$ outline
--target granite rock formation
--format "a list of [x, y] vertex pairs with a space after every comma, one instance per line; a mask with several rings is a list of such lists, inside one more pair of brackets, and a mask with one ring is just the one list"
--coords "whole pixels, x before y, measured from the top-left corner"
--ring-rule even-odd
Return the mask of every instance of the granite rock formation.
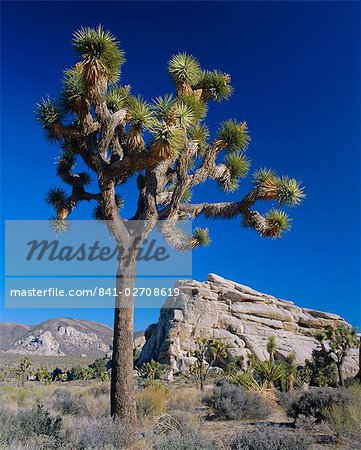
[[[348, 324], [339, 315], [296, 306], [293, 302], [277, 298], [271, 295], [261, 293], [248, 287], [213, 274], [209, 274], [207, 282], [187, 281], [183, 280], [178, 282], [180, 296], [168, 298], [161, 311], [158, 323], [150, 325], [145, 332], [145, 341], [138, 364], [154, 359], [166, 364], [170, 364], [174, 372], [186, 372], [194, 360], [192, 354], [195, 349], [195, 338], [202, 337], [211, 339], [220, 338], [226, 343], [229, 354], [236, 357], [241, 356], [247, 357], [252, 353], [262, 360], [268, 356], [266, 348], [268, 336], [275, 336], [277, 345], [276, 358], [282, 359], [291, 353], [295, 353], [298, 364], [303, 364], [306, 359], [311, 357], [312, 350], [317, 346], [314, 336], [317, 331], [339, 324]], [[353, 349], [345, 361], [344, 367], [346, 375], [354, 375], [358, 369], [358, 349]]]

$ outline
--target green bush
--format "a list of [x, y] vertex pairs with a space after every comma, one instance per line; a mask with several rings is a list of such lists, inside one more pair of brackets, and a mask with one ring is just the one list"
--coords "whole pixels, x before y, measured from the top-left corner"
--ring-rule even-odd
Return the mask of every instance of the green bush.
[[271, 412], [271, 407], [258, 393], [238, 387], [227, 382], [223, 382], [214, 387], [213, 395], [204, 397], [204, 402], [213, 408], [218, 416], [229, 420], [244, 419], [252, 419], [254, 420], [266, 418]]
[[70, 381], [81, 380], [82, 378], [82, 372], [84, 368], [80, 366], [76, 366], [78, 367], [72, 367], [67, 373], [67, 379]]
[[97, 358], [93, 363], [89, 365], [89, 368], [93, 370], [93, 377], [97, 379], [100, 379], [103, 373], [107, 372], [107, 367], [105, 359]]
[[316, 423], [319, 423], [325, 419], [324, 411], [328, 408], [332, 407], [333, 404], [343, 404], [352, 403], [353, 397], [351, 393], [344, 389], [338, 388], [325, 387], [323, 388], [313, 388], [302, 393], [299, 397], [294, 399], [290, 404], [288, 410], [288, 414], [296, 420], [300, 415], [314, 418]]
[[231, 442], [230, 447], [231, 450], [304, 450], [309, 450], [312, 444], [311, 438], [302, 431], [289, 430], [283, 429], [277, 426], [260, 426], [251, 431], [246, 431], [234, 437]]

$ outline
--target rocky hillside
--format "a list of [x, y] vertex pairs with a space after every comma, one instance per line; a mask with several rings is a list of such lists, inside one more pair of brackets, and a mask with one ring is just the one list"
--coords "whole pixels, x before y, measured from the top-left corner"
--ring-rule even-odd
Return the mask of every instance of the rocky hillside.
[[19, 323], [9, 322], [0, 323], [0, 351], [5, 351], [11, 348], [12, 344], [28, 332], [31, 328], [31, 326]]
[[35, 326], [31, 326], [14, 323], [0, 323], [0, 329], [1, 351], [5, 351], [11, 353], [26, 354], [31, 355], [58, 356], [71, 355], [102, 356], [110, 350], [112, 341], [112, 329], [106, 325], [97, 322], [65, 318], [57, 318], [45, 321]]
[[[195, 348], [196, 337], [219, 338], [226, 342], [230, 355], [247, 357], [251, 352], [261, 359], [267, 358], [266, 344], [269, 336], [275, 336], [277, 344], [276, 357], [283, 358], [293, 351], [296, 355], [298, 363], [303, 363], [306, 358], [310, 358], [312, 350], [317, 346], [313, 336], [317, 331], [339, 323], [346, 323], [340, 316], [297, 306], [292, 302], [258, 292], [248, 287], [210, 273], [206, 282], [188, 281], [180, 281], [178, 285], [181, 293], [177, 298], [169, 298], [161, 311], [159, 322], [148, 327], [145, 333], [146, 342], [140, 357], [140, 363], [154, 359], [172, 366], [174, 371], [186, 371], [194, 360], [191, 356]], [[345, 363], [345, 371], [351, 375], [357, 371], [358, 361], [358, 351], [354, 350]]]

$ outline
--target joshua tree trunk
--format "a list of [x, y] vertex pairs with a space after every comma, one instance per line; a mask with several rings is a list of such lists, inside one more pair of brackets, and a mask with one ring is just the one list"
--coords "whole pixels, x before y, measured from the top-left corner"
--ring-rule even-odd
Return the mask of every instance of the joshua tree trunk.
[[136, 435], [137, 424], [136, 407], [134, 392], [133, 365], [133, 340], [134, 318], [134, 300], [133, 291], [136, 271], [135, 254], [130, 260], [120, 261], [116, 280], [117, 296], [115, 302], [114, 329], [112, 365], [111, 390], [111, 415], [122, 420]]
[[339, 384], [341, 387], [344, 387], [343, 369], [342, 367], [343, 365], [343, 362], [342, 360], [337, 362], [337, 368], [338, 372]]
[[359, 370], [356, 376], [356, 377], [361, 383], [361, 336], [360, 334], [359, 350]]

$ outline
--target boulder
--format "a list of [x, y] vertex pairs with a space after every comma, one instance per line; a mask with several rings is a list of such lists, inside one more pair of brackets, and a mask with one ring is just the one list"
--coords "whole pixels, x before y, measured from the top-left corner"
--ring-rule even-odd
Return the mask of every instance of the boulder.
[[[276, 357], [282, 359], [295, 352], [297, 364], [303, 364], [305, 360], [311, 358], [312, 350], [317, 347], [317, 342], [314, 338], [315, 332], [341, 324], [349, 326], [339, 315], [300, 307], [288, 300], [280, 299], [227, 279], [215, 274], [209, 274], [206, 282], [182, 280], [175, 285], [181, 290], [179, 296], [168, 298], [161, 310], [158, 323], [150, 325], [145, 333], [145, 342], [138, 363], [142, 363], [153, 359], [165, 364], [169, 364], [174, 373], [180, 372], [187, 373], [195, 360], [193, 354], [196, 347], [195, 341], [199, 337], [210, 339], [221, 339], [227, 346], [227, 352], [234, 357], [243, 356], [246, 360], [251, 353], [262, 359], [268, 358], [267, 341], [270, 336], [276, 337], [277, 352]], [[358, 372], [358, 349], [352, 349], [345, 362], [345, 376], [352, 376]]]

